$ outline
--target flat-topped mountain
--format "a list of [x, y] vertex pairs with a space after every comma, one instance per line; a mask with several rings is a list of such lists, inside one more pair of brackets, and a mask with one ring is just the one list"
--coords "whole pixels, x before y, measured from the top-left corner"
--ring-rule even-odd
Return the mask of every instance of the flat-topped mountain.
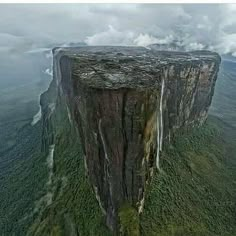
[[[117, 232], [119, 223], [118, 217], [120, 210], [124, 204], [128, 204], [140, 214], [142, 212], [145, 200], [145, 191], [155, 170], [161, 171], [160, 159], [163, 148], [171, 142], [172, 137], [178, 129], [190, 126], [201, 125], [206, 120], [208, 111], [212, 98], [221, 59], [219, 55], [209, 51], [175, 52], [151, 50], [141, 47], [80, 47], [76, 48], [53, 48], [54, 59], [53, 66], [54, 75], [49, 91], [54, 89], [57, 94], [54, 99], [57, 111], [64, 102], [66, 108], [67, 116], [71, 126], [78, 131], [84, 156], [87, 175], [92, 186], [101, 210], [106, 217], [106, 223], [113, 232]], [[51, 126], [50, 118], [53, 112], [47, 107], [43, 109], [44, 117], [44, 148], [54, 144], [54, 135]]]

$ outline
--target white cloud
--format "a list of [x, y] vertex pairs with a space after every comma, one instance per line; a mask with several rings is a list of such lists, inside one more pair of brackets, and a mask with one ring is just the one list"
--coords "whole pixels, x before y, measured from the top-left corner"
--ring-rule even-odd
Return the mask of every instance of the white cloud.
[[157, 43], [160, 44], [167, 44], [172, 42], [173, 40], [173, 36], [171, 35], [166, 36], [165, 38], [159, 39], [148, 34], [144, 34], [140, 33], [138, 37], [133, 40], [135, 41], [133, 41], [135, 45], [140, 46], [148, 46], [148, 45]]
[[216, 50], [222, 53], [226, 53], [235, 52], [236, 50], [236, 33], [231, 33], [233, 34], [224, 34], [222, 37], [222, 39], [220, 43], [216, 46]]
[[164, 38], [158, 39], [159, 38], [153, 36], [146, 33], [144, 34], [142, 33], [138, 34], [134, 32], [130, 31], [120, 31], [116, 29], [111, 25], [109, 25], [108, 29], [109, 30], [98, 33], [95, 34], [86, 38], [85, 41], [88, 45], [120, 45], [141, 46], [146, 46], [151, 44], [158, 43], [163, 44], [172, 42], [174, 38], [173, 37], [172, 35], [169, 35]]
[[85, 42], [89, 45], [132, 45], [132, 40], [134, 37], [134, 33], [130, 31], [124, 32], [119, 31], [115, 29], [112, 25], [109, 25], [109, 27], [107, 31], [102, 31], [104, 32], [97, 33], [92, 36], [88, 36], [85, 40]]
[[204, 49], [204, 45], [200, 43], [194, 42], [192, 44], [191, 42], [188, 46], [187, 44], [187, 49], [190, 50], [200, 50]]
[[87, 4], [65, 4], [13, 5], [2, 5], [0, 9], [1, 18], [0, 27], [0, 39], [1, 51], [13, 50], [29, 51], [38, 48], [51, 47], [72, 42], [86, 41], [90, 45], [138, 45], [145, 46], [150, 43], [163, 43], [178, 40], [189, 48], [202, 48], [207, 45], [221, 52], [229, 52], [235, 49], [236, 42], [234, 35], [236, 32], [236, 5], [224, 4], [220, 5], [214, 4], [209, 5], [191, 4], [178, 5], [174, 4]]
[[0, 24], [0, 86], [2, 86], [10, 81], [14, 83], [17, 81], [37, 79], [41, 78], [40, 73], [46, 69], [51, 59], [51, 54], [46, 50], [56, 46], [67, 45], [72, 42], [78, 42], [85, 41], [90, 45], [131, 45], [146, 46], [153, 43], [169, 43], [173, 41], [178, 41], [180, 45], [192, 50], [207, 48], [211, 50], [215, 50], [220, 53], [232, 53], [236, 57], [236, 5], [224, 4], [185, 4], [181, 5], [173, 4], [6, 4], [2, 4], [0, 10], [1, 19]]

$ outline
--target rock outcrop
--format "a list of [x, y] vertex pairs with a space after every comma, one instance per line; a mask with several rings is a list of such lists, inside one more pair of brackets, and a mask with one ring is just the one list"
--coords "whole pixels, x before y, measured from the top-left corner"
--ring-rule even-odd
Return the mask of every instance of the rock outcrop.
[[107, 224], [113, 231], [117, 230], [119, 208], [127, 202], [136, 208], [138, 212], [142, 212], [146, 187], [150, 180], [154, 170], [162, 168], [159, 159], [164, 144], [168, 143], [176, 130], [189, 125], [200, 125], [206, 120], [209, 107], [211, 103], [220, 62], [220, 58], [218, 54], [207, 51], [198, 51], [186, 53], [154, 51], [139, 47], [82, 47], [78, 48], [57, 48], [53, 49], [54, 59], [54, 83], [56, 80], [58, 91], [58, 96], [66, 99], [69, 120], [73, 121], [79, 131], [85, 159], [87, 174], [92, 185], [101, 209], [106, 217]]

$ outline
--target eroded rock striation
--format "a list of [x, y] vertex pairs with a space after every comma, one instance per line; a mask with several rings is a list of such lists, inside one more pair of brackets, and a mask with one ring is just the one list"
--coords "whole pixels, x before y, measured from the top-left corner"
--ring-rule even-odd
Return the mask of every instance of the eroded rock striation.
[[118, 214], [119, 208], [128, 201], [140, 213], [143, 209], [145, 189], [150, 180], [155, 168], [161, 169], [159, 161], [163, 145], [168, 143], [176, 130], [182, 127], [201, 124], [206, 120], [208, 109], [211, 103], [220, 62], [220, 58], [218, 54], [207, 51], [197, 51], [185, 53], [149, 50], [141, 47], [82, 47], [78, 48], [57, 48], [53, 49], [54, 59], [54, 80], [57, 84], [59, 96], [66, 99], [69, 120], [74, 123], [80, 134], [85, 160], [87, 173], [102, 211], [106, 216], [107, 225], [113, 230], [117, 231]]

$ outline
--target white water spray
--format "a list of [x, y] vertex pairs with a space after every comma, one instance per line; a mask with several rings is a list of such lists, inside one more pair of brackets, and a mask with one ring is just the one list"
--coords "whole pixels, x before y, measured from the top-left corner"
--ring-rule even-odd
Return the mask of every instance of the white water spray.
[[33, 116], [33, 121], [32, 119], [31, 125], [33, 126], [41, 119], [42, 115], [42, 109], [40, 103], [40, 95], [39, 98], [39, 109], [37, 113]]
[[[42, 109], [40, 103], [40, 99], [41, 93], [39, 96], [39, 109], [38, 111], [33, 117], [31, 124], [33, 126], [39, 122], [41, 120], [42, 116]], [[47, 68], [44, 72], [46, 74], [50, 76], [52, 80], [53, 76], [53, 63], [52, 52], [51, 52], [47, 54], [46, 55], [47, 58], [51, 58], [51, 68]]]
[[159, 105], [159, 109], [156, 110], [160, 112], [157, 112], [156, 124], [157, 134], [157, 144], [156, 161], [156, 165], [157, 169], [160, 169], [159, 163], [160, 155], [161, 150], [162, 152], [163, 135], [163, 102], [164, 86], [165, 86], [164, 79], [162, 79], [161, 90], [160, 101]]
[[48, 68], [43, 72], [46, 74], [52, 77], [53, 76], [53, 72], [52, 68], [50, 68], [52, 69]]

